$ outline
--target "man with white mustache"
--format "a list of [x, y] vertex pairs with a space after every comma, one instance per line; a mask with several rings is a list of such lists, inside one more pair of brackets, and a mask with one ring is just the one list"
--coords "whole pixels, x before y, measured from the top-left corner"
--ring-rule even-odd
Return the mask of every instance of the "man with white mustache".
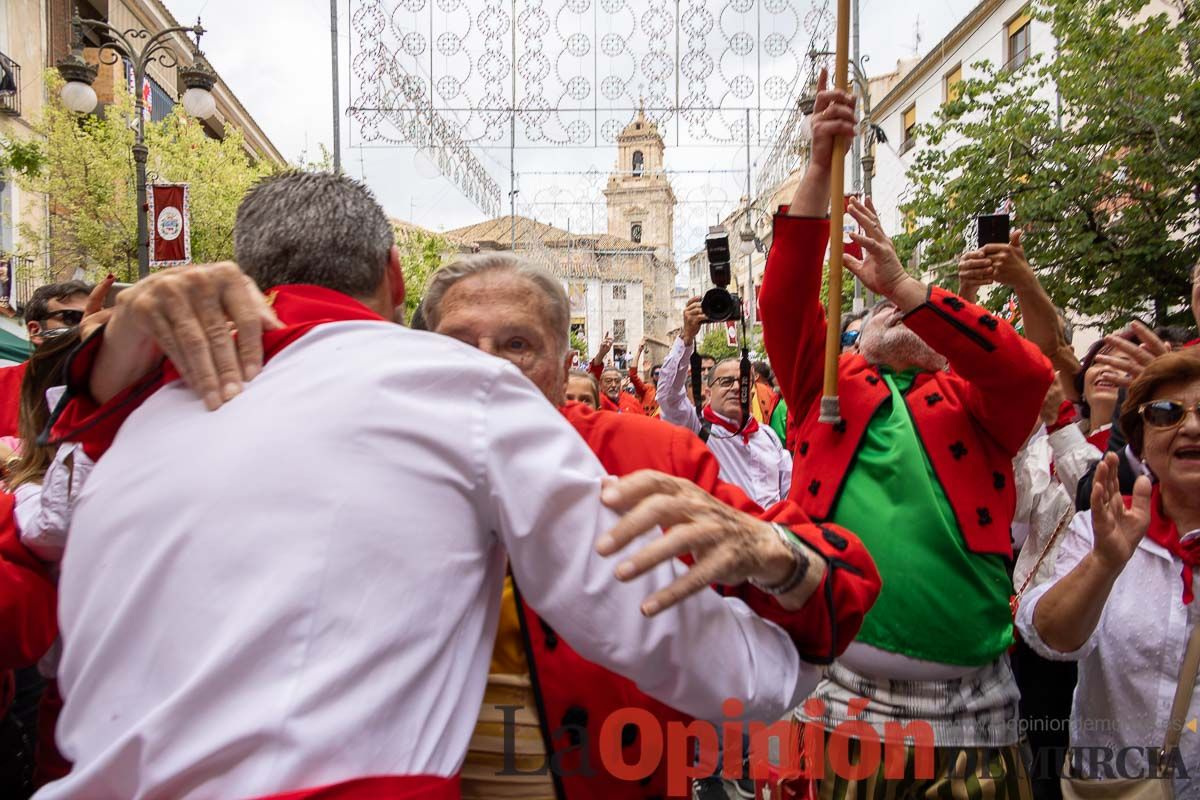
[[1053, 375], [1047, 358], [1003, 320], [945, 290], [926, 284], [905, 272], [871, 202], [850, 201], [849, 211], [862, 232], [850, 236], [864, 251], [861, 259], [846, 255], [846, 267], [885, 300], [875, 307], [862, 328], [859, 354], [843, 353], [839, 362], [840, 421], [829, 425], [818, 420], [826, 321], [819, 294], [829, 230], [830, 175], [836, 139], [854, 136], [857, 128], [852, 94], [826, 90], [823, 75], [812, 119], [812, 160], [790, 206], [778, 215], [759, 301], [765, 344], [790, 410], [788, 441], [796, 441], [791, 497], [815, 520], [833, 522], [857, 533], [876, 562], [884, 585], [856, 640], [830, 668], [803, 711], [825, 729], [825, 768], [815, 793], [826, 800], [890, 796], [899, 789], [881, 764], [865, 782], [839, 779], [827, 755], [842, 745], [861, 753], [865, 742], [834, 730], [854, 716], [881, 733], [887, 723], [911, 724], [932, 735], [905, 750], [906, 763], [916, 764], [916, 783], [908, 782], [903, 792], [922, 796], [951, 792], [958, 796], [1027, 797], [1029, 785], [1018, 743], [1018, 690], [1005, 654], [1012, 643], [1011, 589], [1006, 566], [1012, 555], [1009, 534], [1015, 499], [1012, 461], [1035, 422]]

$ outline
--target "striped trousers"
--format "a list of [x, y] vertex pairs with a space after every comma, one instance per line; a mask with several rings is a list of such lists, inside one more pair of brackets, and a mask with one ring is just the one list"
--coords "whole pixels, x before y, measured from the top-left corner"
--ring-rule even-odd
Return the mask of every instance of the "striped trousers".
[[[849, 778], [839, 774], [831, 755], [833, 739], [841, 739], [834, 744], [845, 757], [837, 760], [843, 764], [862, 764], [863, 748], [859, 740], [824, 731], [823, 769], [816, 778], [792, 778], [781, 781], [782, 797], [791, 800], [1031, 800], [1032, 794], [1028, 772], [1029, 754], [1025, 745], [971, 747], [967, 746], [925, 747], [922, 752], [908, 742], [891, 744], [873, 771], [864, 777]], [[801, 763], [810, 775], [813, 771], [801, 746]], [[794, 742], [803, 741], [798, 730]]]

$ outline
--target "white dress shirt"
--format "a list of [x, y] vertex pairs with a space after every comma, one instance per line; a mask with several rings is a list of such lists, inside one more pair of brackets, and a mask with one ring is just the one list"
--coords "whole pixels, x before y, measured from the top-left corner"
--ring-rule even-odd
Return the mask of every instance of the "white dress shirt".
[[613, 578], [614, 561], [596, 556], [593, 542], [618, 519], [598, 501], [603, 468], [572, 427], [514, 367], [451, 339], [380, 322], [353, 321], [320, 325], [276, 355], [239, 397], [212, 413], [179, 381], [160, 389], [130, 416], [82, 490], [62, 565], [59, 616], [65, 647], [59, 675], [65, 701], [56, 739], [74, 770], [38, 798], [246, 798], [382, 775], [453, 775], [462, 762], [480, 706], [495, 634], [505, 568], [509, 561], [528, 601], [583, 656], [632, 679], [649, 695], [697, 717], [720, 719], [725, 698], [743, 698], [750, 717], [776, 719], [815, 686], [819, 672], [801, 663], [786, 633], [734, 602], [707, 591], [652, 619], [639, 614], [640, 602], [673, 579], [679, 566], [666, 564], [627, 584]]
[[[735, 436], [719, 426], [713, 426], [707, 444], [719, 463], [721, 480], [740, 486], [757, 504], [765, 508], [786, 497], [791, 483], [792, 458], [769, 425], [761, 424], [747, 442], [741, 434]], [[695, 345], [686, 345], [682, 338], [677, 338], [661, 366], [656, 396], [663, 420], [700, 432], [702, 426], [693, 404], [688, 401], [686, 387], [690, 359]], [[717, 414], [736, 427], [738, 422]]]
[[[1016, 621], [1022, 637], [1032, 649], [1048, 659], [1080, 662], [1071, 718], [1071, 747], [1108, 748], [1114, 753], [1123, 748], [1138, 748], [1138, 753], [1128, 753], [1128, 770], [1145, 770], [1145, 748], [1162, 748], [1189, 631], [1200, 618], [1200, 610], [1182, 605], [1182, 562], [1149, 538], [1144, 538], [1114, 584], [1095, 631], [1078, 650], [1066, 654], [1053, 649], [1040, 638], [1032, 620], [1039, 600], [1093, 549], [1092, 514], [1086, 510], [1075, 516], [1063, 540], [1052, 578], [1029, 592], [1019, 607]], [[1200, 796], [1200, 737], [1185, 730], [1180, 743], [1182, 759], [1190, 774], [1190, 780], [1175, 779], [1177, 797]], [[1200, 711], [1200, 683], [1183, 722], [1193, 720]], [[1184, 538], [1200, 535], [1200, 531], [1193, 531]]]

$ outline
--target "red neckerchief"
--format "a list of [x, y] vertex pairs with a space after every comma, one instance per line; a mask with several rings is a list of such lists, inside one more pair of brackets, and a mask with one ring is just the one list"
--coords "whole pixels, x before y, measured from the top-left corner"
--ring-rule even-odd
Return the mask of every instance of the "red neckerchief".
[[[1181, 541], [1176, 524], [1164, 515], [1162, 505], [1160, 486], [1156, 483], [1152, 490], [1151, 505], [1151, 520], [1147, 535], [1153, 541], [1161, 546], [1183, 562], [1182, 573], [1183, 589], [1182, 602], [1188, 606], [1193, 600], [1193, 573], [1196, 566], [1200, 564], [1200, 536], [1194, 537], [1185, 542]], [[1132, 498], [1126, 497], [1126, 506], [1131, 504]]]
[[1087, 442], [1098, 449], [1102, 452], [1107, 452], [1107, 450], [1111, 435], [1111, 424], [1085, 437]]
[[[275, 287], [266, 294], [277, 316], [285, 327], [264, 332], [262, 338], [264, 363], [316, 326], [327, 323], [357, 320], [386, 322], [385, 319], [359, 302], [342, 293], [315, 285], [296, 284]], [[168, 360], [164, 365], [163, 384], [168, 383], [180, 376], [175, 366]]]
[[[738, 426], [735, 424], [719, 416], [712, 410], [711, 406], [705, 406], [703, 410], [704, 419], [712, 423], [721, 427], [732, 434], [738, 432]], [[756, 432], [759, 426], [757, 420], [751, 416], [746, 424], [742, 429], [741, 433], [744, 443], [748, 444], [750, 436]]]

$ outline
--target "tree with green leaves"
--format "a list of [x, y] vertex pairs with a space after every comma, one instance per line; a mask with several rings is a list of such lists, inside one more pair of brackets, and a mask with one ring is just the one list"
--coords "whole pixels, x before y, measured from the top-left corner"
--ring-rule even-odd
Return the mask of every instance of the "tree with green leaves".
[[[1075, 314], [1098, 319], [1110, 331], [1136, 316], [1157, 324], [1188, 322], [1189, 271], [1200, 255], [1200, 3], [1176, 0], [1177, 17], [1146, 14], [1147, 0], [1033, 0], [1031, 14], [1051, 25], [1058, 51], [1012, 70], [985, 61], [974, 65], [977, 74], [962, 81], [959, 98], [944, 105], [933, 123], [917, 129], [925, 144], [908, 173], [916, 192], [901, 210], [917, 222], [913, 232], [895, 238], [903, 257], [919, 252], [922, 267], [950, 280], [966, 244], [966, 230], [976, 215], [991, 213], [1010, 200], [1015, 209], [1014, 227], [1024, 230], [1024, 246], [1053, 302]], [[1008, 291], [998, 291], [988, 301], [996, 308], [1008, 301]]]
[[400, 253], [405, 285], [405, 323], [409, 323], [424, 294], [429, 281], [433, 274], [443, 263], [443, 255], [449, 251], [449, 244], [445, 238], [435, 233], [418, 229], [404, 230], [396, 229], [396, 243]]
[[[47, 104], [34, 126], [42, 141], [16, 148], [6, 142], [1, 148], [24, 190], [49, 195], [50, 232], [23, 225], [21, 238], [36, 251], [48, 250], [55, 274], [81, 269], [93, 281], [111, 273], [126, 281], [137, 280], [137, 247], [135, 175], [131, 149], [136, 135], [130, 123], [135, 112], [132, 96], [123, 87], [101, 115], [75, 115], [58, 101], [61, 78], [53, 71], [47, 73]], [[155, 181], [189, 183], [192, 260], [200, 264], [233, 258], [232, 230], [238, 204], [250, 185], [275, 169], [268, 163], [249, 159], [241, 132], [227, 125], [222, 141], [207, 137], [200, 123], [177, 110], [162, 121], [145, 123], [145, 139], [149, 152], [147, 172]]]
[[716, 361], [740, 355], [740, 349], [735, 346], [729, 345], [725, 324], [720, 322], [709, 326], [708, 330], [700, 341], [698, 350], [701, 354], [713, 357]]

